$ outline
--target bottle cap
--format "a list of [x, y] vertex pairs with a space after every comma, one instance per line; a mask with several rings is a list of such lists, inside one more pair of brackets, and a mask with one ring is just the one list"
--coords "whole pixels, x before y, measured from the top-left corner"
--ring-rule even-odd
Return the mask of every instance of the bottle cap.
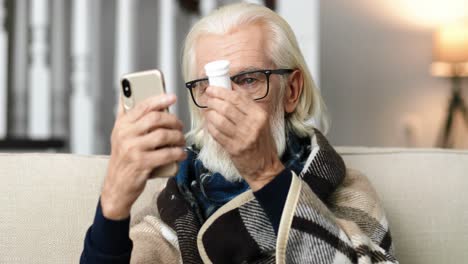
[[226, 60], [218, 60], [209, 63], [204, 66], [206, 75], [209, 77], [212, 76], [220, 76], [228, 74], [230, 65], [230, 61]]
[[227, 60], [219, 60], [208, 63], [204, 66], [206, 75], [208, 76], [210, 86], [214, 86], [223, 87], [230, 90], [232, 89], [231, 85], [231, 81], [229, 75], [229, 70], [230, 62]]

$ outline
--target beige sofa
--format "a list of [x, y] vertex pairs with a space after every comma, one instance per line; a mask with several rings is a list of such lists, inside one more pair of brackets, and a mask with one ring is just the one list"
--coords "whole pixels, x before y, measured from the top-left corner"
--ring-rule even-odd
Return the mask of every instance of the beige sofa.
[[[401, 263], [468, 263], [468, 169], [468, 151], [428, 149], [401, 149], [338, 147], [348, 167], [362, 170], [371, 180], [379, 193], [387, 212], [396, 246], [397, 256]], [[108, 156], [84, 156], [61, 154], [0, 154], [0, 263], [77, 263], [83, 246], [83, 239], [87, 228], [91, 224], [106, 168]], [[165, 181], [158, 179], [150, 182], [134, 208], [134, 213], [149, 201], [152, 195], [163, 187]]]

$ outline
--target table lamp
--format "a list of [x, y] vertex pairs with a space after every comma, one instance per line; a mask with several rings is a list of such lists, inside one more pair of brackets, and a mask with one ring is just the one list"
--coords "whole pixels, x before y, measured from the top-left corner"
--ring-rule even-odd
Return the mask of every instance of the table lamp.
[[464, 21], [444, 26], [435, 32], [433, 36], [433, 62], [431, 66], [431, 71], [434, 76], [450, 78], [452, 86], [452, 96], [449, 104], [446, 120], [443, 129], [441, 138], [437, 144], [438, 147], [448, 148], [453, 147], [453, 142], [449, 141], [455, 113], [459, 110], [462, 115], [465, 126], [468, 126], [468, 114], [467, 107], [464, 101], [461, 93], [462, 81], [463, 77], [468, 77], [468, 21]]

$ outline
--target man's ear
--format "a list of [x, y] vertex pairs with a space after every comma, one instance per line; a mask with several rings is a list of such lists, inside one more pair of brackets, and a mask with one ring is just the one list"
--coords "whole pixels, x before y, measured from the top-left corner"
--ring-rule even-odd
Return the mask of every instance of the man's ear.
[[285, 88], [284, 97], [284, 108], [286, 113], [292, 113], [296, 109], [298, 102], [299, 104], [299, 99], [303, 89], [304, 81], [302, 72], [298, 69], [296, 69], [288, 76], [288, 80], [287, 84]]

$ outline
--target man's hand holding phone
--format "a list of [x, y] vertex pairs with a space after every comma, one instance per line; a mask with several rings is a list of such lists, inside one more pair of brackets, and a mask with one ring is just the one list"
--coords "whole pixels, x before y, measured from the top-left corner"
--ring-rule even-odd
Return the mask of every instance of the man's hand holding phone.
[[129, 215], [132, 205], [143, 191], [152, 171], [156, 168], [175, 162], [184, 160], [187, 156], [183, 149], [185, 145], [185, 139], [182, 130], [182, 123], [176, 116], [164, 110], [176, 102], [176, 95], [162, 94], [150, 97], [139, 103], [132, 109], [125, 113], [122, 100], [119, 100], [118, 112], [111, 137], [111, 154], [107, 172], [101, 196], [101, 205], [104, 217], [114, 220], [126, 219]]

